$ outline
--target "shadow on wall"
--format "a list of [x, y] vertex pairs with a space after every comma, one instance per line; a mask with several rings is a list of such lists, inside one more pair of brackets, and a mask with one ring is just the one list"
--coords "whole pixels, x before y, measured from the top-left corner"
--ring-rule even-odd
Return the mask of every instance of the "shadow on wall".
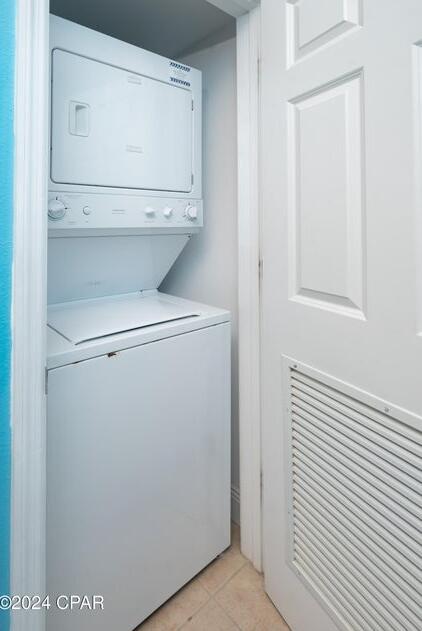
[[236, 72], [236, 39], [231, 39], [184, 57], [182, 61], [203, 71], [203, 171], [204, 227], [199, 235], [194, 235], [165, 279], [160, 289], [168, 293], [230, 310], [232, 314], [233, 343], [232, 348], [232, 486], [239, 488], [238, 414], [237, 319], [238, 282], [237, 275], [237, 115]]

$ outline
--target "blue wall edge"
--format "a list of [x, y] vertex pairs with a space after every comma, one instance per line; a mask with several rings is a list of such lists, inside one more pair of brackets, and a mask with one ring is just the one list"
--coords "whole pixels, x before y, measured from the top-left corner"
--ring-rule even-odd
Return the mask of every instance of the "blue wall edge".
[[[10, 394], [11, 378], [11, 297], [13, 238], [13, 181], [14, 159], [14, 60], [15, 38], [15, 0], [0, 0], [0, 40], [1, 44], [0, 63], [0, 238], [0, 595], [9, 594], [10, 588], [10, 506], [11, 460]], [[9, 630], [9, 611], [0, 609], [0, 631]]]

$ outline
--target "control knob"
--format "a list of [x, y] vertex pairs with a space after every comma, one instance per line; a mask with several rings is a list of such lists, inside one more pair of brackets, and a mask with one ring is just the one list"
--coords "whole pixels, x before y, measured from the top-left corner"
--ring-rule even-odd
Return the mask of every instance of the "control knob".
[[67, 208], [64, 202], [57, 198], [49, 199], [48, 206], [48, 215], [50, 219], [55, 220], [60, 220], [65, 216]]
[[144, 211], [145, 213], [148, 217], [151, 217], [155, 215], [155, 209], [153, 207], [149, 206], [147, 206]]
[[173, 212], [174, 209], [170, 207], [166, 207], [165, 209], [164, 207], [163, 213], [164, 217], [168, 219], [172, 216]]
[[191, 221], [195, 221], [197, 219], [198, 215], [198, 211], [197, 207], [192, 205], [188, 205], [185, 210], [185, 215], [187, 219]]

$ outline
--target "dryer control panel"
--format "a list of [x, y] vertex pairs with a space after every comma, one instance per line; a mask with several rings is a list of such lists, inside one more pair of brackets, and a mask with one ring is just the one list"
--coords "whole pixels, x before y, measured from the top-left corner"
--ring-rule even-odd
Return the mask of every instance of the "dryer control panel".
[[71, 229], [86, 228], [95, 230], [114, 229], [149, 228], [183, 228], [186, 233], [203, 226], [203, 215], [202, 200], [147, 197], [92, 194], [64, 193], [49, 194], [48, 207], [49, 228], [60, 229]]

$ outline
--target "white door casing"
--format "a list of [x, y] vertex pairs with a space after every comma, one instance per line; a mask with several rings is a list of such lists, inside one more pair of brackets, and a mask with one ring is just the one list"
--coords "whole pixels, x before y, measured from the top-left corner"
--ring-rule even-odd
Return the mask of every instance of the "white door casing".
[[[48, 2], [44, 0], [17, 0], [16, 5], [15, 102], [14, 228], [13, 261], [13, 303], [12, 416], [12, 453], [10, 593], [19, 595], [30, 594], [45, 594], [45, 411], [45, 368], [47, 215], [46, 211], [48, 164]], [[15, 610], [11, 612], [10, 626], [13, 631], [45, 631], [45, 609], [35, 611]]]
[[260, 572], [262, 568], [261, 515], [261, 443], [260, 410], [260, 286], [259, 269], [260, 247], [259, 204], [259, 82], [260, 10], [256, 8], [237, 19], [237, 78], [238, 197], [238, 297], [239, 311], [238, 315], [239, 337], [239, 425], [241, 550]]
[[422, 569], [420, 539], [420, 484], [409, 491], [422, 474], [421, 313], [421, 168], [422, 4], [417, 0], [263, 0], [261, 7], [262, 33], [262, 234], [264, 269], [262, 315], [263, 374], [262, 379], [264, 487], [264, 567], [267, 591], [294, 631], [345, 629], [419, 629], [421, 624]]

